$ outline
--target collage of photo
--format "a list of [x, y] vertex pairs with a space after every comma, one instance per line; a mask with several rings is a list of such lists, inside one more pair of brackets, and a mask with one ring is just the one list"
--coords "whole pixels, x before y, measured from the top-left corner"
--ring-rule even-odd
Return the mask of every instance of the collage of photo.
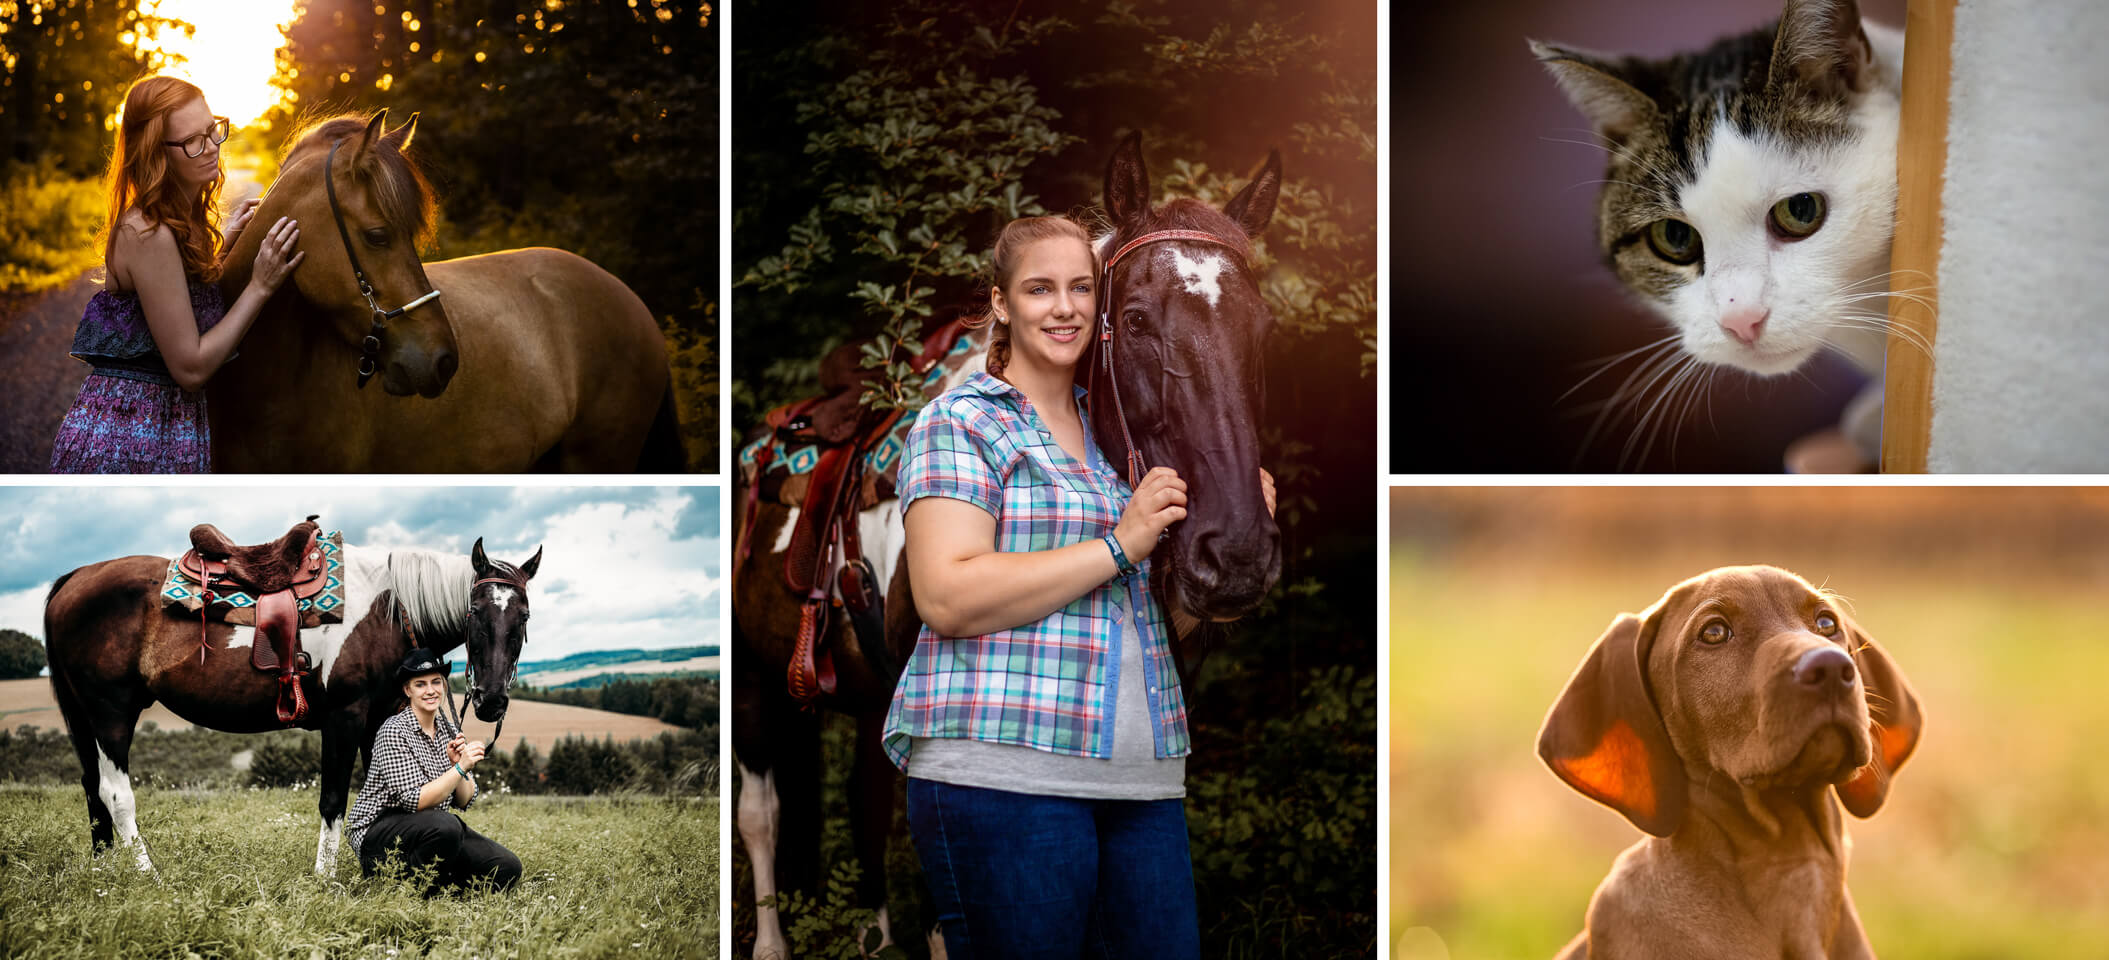
[[2109, 327], [2085, 318], [2109, 295], [2109, 7], [2092, 0], [1501, 0], [1478, 4], [1252, 0], [818, 0], [0, 0], [0, 957], [361, 958], [1768, 960], [2096, 958], [2109, 943], [2109, 781], [2093, 760], [2109, 586]]

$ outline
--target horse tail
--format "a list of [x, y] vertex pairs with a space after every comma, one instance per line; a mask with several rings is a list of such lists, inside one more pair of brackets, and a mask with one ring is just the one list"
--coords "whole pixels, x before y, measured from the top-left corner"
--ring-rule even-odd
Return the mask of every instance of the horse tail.
[[680, 426], [671, 378], [647, 434], [637, 465], [638, 473], [687, 473], [688, 466], [680, 432]]

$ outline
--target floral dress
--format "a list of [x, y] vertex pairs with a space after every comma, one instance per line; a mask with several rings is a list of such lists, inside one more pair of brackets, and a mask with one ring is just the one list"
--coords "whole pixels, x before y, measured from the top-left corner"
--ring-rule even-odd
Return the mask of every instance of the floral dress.
[[[171, 376], [155, 344], [137, 293], [104, 289], [89, 299], [69, 353], [94, 367], [59, 427], [52, 454], [52, 473], [202, 473], [211, 471], [210, 436], [204, 393], [185, 392]], [[218, 285], [194, 280], [189, 287], [192, 309], [200, 334], [218, 324], [226, 310]]]

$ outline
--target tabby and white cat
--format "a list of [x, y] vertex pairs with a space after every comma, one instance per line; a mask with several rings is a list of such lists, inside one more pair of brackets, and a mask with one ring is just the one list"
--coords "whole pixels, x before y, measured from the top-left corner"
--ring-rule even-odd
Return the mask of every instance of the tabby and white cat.
[[1880, 449], [1880, 381], [1885, 349], [1890, 247], [1896, 195], [1895, 157], [1903, 44], [1902, 31], [1861, 21], [1855, 0], [1787, 0], [1780, 22], [1665, 61], [1614, 56], [1530, 41], [1532, 50], [1609, 147], [1609, 166], [1598, 207], [1599, 240], [1622, 284], [1673, 324], [1683, 351], [1695, 360], [1769, 376], [1792, 372], [1826, 347], [1838, 351], [1878, 381], [1849, 407], [1843, 429], [1868, 463]]

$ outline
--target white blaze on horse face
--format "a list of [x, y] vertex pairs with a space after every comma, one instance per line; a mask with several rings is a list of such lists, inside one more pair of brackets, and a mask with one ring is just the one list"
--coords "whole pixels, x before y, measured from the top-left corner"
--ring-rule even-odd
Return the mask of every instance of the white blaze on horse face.
[[1221, 256], [1215, 253], [1204, 253], [1189, 259], [1183, 251], [1168, 246], [1164, 248], [1169, 264], [1179, 275], [1189, 293], [1205, 298], [1211, 308], [1216, 306], [1221, 294], [1220, 277], [1225, 267], [1225, 262]]
[[142, 871], [152, 871], [152, 865], [144, 843], [138, 832], [136, 818], [136, 804], [127, 773], [115, 766], [98, 742], [96, 746], [98, 779], [97, 788], [98, 797], [112, 817], [115, 835], [120, 843], [135, 847], [137, 867]]
[[315, 871], [318, 876], [327, 877], [334, 876], [336, 858], [340, 845], [343, 820], [339, 819], [324, 822], [320, 829]]
[[492, 584], [491, 589], [491, 601], [499, 611], [505, 610], [514, 595], [513, 589], [503, 585]]
[[[773, 772], [756, 774], [735, 758], [741, 784], [736, 820], [753, 871], [756, 904], [777, 894], [774, 870], [780, 811], [780, 802], [774, 783]], [[756, 940], [751, 954], [756, 960], [788, 960], [789, 949], [776, 908], [756, 906]]]

